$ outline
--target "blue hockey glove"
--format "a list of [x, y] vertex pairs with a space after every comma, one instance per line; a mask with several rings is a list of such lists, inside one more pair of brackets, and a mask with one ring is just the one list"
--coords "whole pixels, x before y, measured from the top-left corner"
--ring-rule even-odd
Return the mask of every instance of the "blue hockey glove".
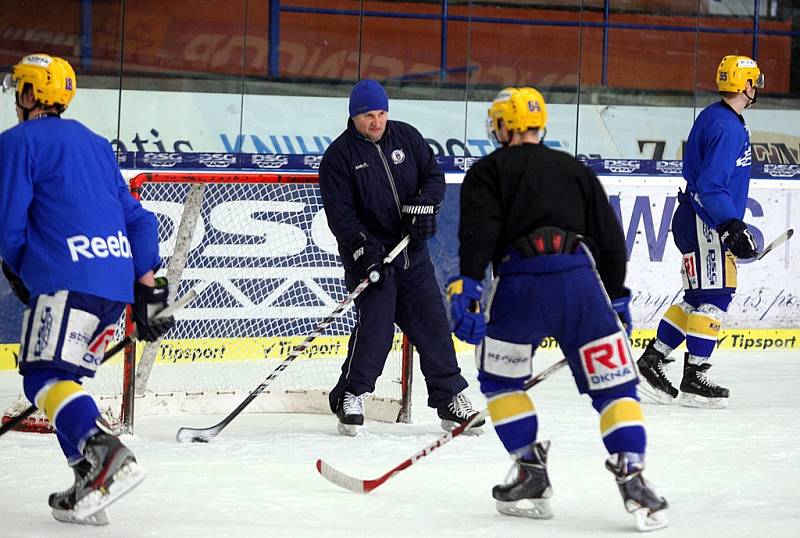
[[722, 241], [731, 253], [738, 258], [745, 259], [753, 258], [758, 255], [757, 244], [754, 237], [743, 221], [736, 219], [731, 219], [720, 225], [717, 229]]
[[401, 209], [403, 226], [404, 230], [410, 235], [412, 242], [417, 243], [429, 239], [435, 235], [436, 231], [436, 216], [440, 207], [434, 201], [427, 198], [419, 197], [404, 202]]
[[612, 300], [612, 306], [623, 324], [628, 337], [630, 337], [633, 326], [629, 306], [631, 297], [631, 293], [628, 288], [624, 288], [625, 295]]
[[486, 334], [486, 325], [483, 313], [480, 310], [480, 301], [483, 290], [481, 284], [477, 280], [464, 276], [457, 276], [449, 279], [447, 285], [447, 296], [451, 306], [452, 330], [456, 337], [465, 342], [476, 345], [482, 341]]

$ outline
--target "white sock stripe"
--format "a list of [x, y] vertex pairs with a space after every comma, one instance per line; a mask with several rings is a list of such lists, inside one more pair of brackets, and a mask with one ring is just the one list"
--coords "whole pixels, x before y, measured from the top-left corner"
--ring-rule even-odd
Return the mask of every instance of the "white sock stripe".
[[87, 431], [84, 435], [80, 440], [77, 447], [80, 453], [84, 453], [85, 445], [88, 440], [92, 437], [98, 433], [100, 433], [100, 429], [98, 427], [94, 427]]
[[626, 396], [627, 397], [622, 397], [609, 401], [605, 407], [602, 410], [600, 414], [602, 415], [604, 413], [613, 405], [619, 402], [630, 401], [628, 402], [640, 403], [635, 398]]
[[40, 390], [36, 394], [34, 400], [35, 400], [35, 404], [38, 409], [43, 411], [43, 402], [39, 403], [46, 395], [52, 386], [61, 381], [57, 379], [53, 379], [44, 384]]
[[87, 396], [91, 396], [83, 390], [72, 393], [63, 400], [53, 412], [52, 423], [55, 424], [58, 416], [61, 411], [70, 403], [76, 399], [80, 397]]
[[685, 336], [686, 335], [686, 331], [682, 328], [667, 318], [663, 317], [661, 321], [666, 323]]
[[493, 421], [493, 425], [496, 427], [504, 425], [513, 422], [536, 416], [538, 414], [533, 410], [520, 413], [514, 415], [497, 421]]
[[713, 336], [700, 333], [692, 332], [687, 332], [686, 336], [689, 337], [689, 336], [697, 338], [714, 342], [716, 342], [718, 338], [717, 336]]
[[623, 428], [630, 427], [641, 427], [643, 430], [645, 426], [643, 421], [637, 420], [631, 421], [626, 421], [615, 423], [613, 426], [602, 432], [602, 435], [604, 438], [618, 430]]

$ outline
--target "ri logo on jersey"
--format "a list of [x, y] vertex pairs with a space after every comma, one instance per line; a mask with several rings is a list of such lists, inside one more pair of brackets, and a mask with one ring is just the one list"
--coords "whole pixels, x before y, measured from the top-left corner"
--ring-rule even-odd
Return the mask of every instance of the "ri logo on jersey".
[[637, 379], [637, 375], [634, 370], [629, 350], [622, 332], [618, 332], [588, 343], [579, 349], [579, 354], [589, 390], [600, 390], [624, 384]]

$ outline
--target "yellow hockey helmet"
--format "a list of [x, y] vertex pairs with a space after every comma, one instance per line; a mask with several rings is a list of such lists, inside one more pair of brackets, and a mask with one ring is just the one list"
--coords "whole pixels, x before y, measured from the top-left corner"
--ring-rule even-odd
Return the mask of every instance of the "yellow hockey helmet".
[[488, 114], [487, 131], [496, 138], [500, 128], [500, 121], [506, 122], [511, 115], [512, 111], [511, 97], [519, 90], [514, 87], [506, 87], [498, 93], [488, 110]]
[[747, 80], [751, 81], [754, 88], [764, 88], [764, 77], [755, 61], [746, 56], [728, 55], [723, 58], [717, 70], [717, 84], [719, 92], [727, 92], [740, 93], [745, 90]]
[[524, 132], [533, 129], [542, 129], [546, 127], [547, 117], [547, 110], [544, 98], [539, 91], [531, 87], [524, 87], [519, 89], [511, 96], [512, 114], [506, 121], [508, 128], [513, 131]]
[[501, 119], [509, 131], [523, 132], [533, 129], [542, 129], [546, 127], [547, 119], [547, 110], [544, 98], [540, 92], [530, 87], [515, 88], [511, 87], [502, 90], [497, 96], [488, 110], [488, 129], [495, 137], [500, 128]]
[[13, 66], [11, 73], [7, 75], [3, 81], [3, 91], [14, 88], [18, 102], [27, 84], [32, 86], [34, 96], [37, 102], [47, 106], [59, 106], [66, 109], [76, 92], [77, 87], [75, 72], [69, 63], [65, 59], [44, 54], [34, 54], [23, 57], [19, 63]]

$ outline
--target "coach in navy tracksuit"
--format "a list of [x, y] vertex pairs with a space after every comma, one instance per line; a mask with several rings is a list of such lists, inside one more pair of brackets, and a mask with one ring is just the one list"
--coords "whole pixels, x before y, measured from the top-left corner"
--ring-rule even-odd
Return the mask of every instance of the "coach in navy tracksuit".
[[[448, 429], [472, 416], [474, 412], [462, 391], [468, 386], [458, 367], [442, 297], [425, 242], [435, 234], [436, 215], [443, 199], [445, 187], [444, 177], [430, 148], [420, 133], [409, 124], [388, 120], [388, 99], [383, 87], [375, 80], [363, 80], [353, 87], [350, 97], [348, 128], [327, 148], [320, 166], [320, 188], [329, 226], [337, 239], [348, 288], [352, 291], [366, 275], [376, 271], [380, 278], [355, 300], [357, 321], [350, 338], [348, 352], [339, 381], [330, 394], [330, 407], [339, 417], [339, 432], [353, 436], [363, 421], [365, 395], [373, 391], [393, 342], [395, 322], [417, 347], [428, 391], [428, 405], [437, 409], [444, 428]], [[411, 244], [390, 264], [383, 265], [383, 257], [407, 234], [411, 236]]]

